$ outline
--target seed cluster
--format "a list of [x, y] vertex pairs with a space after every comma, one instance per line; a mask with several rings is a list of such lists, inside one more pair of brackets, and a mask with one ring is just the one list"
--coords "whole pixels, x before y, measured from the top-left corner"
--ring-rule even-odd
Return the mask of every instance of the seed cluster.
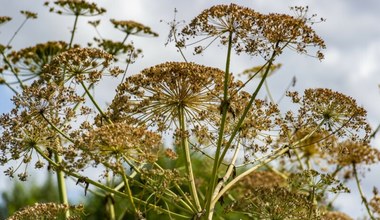
[[42, 70], [46, 64], [48, 64], [52, 61], [53, 57], [67, 50], [68, 46], [66, 42], [60, 41], [49, 41], [49, 42], [38, 44], [34, 46], [25, 48], [17, 51], [12, 51], [9, 55], [8, 53], [8, 58], [12, 63], [16, 65], [16, 72], [23, 71], [23, 74], [32, 73], [38, 76], [42, 73]]
[[110, 19], [111, 23], [113, 24], [115, 28], [129, 35], [141, 35], [139, 34], [145, 35], [149, 35], [155, 37], [159, 36], [158, 35], [157, 33], [152, 31], [151, 28], [140, 23], [130, 20], [120, 20]]
[[72, 216], [67, 219], [73, 220], [77, 220], [81, 219], [80, 215], [83, 208], [81, 205], [77, 206], [69, 206], [64, 204], [50, 203], [36, 203], [36, 204], [24, 208], [16, 212], [11, 216], [8, 218], [9, 220], [30, 219], [59, 219], [59, 216], [63, 216], [66, 211], [70, 210], [73, 214]]
[[159, 131], [163, 131], [173, 123], [177, 123], [179, 116], [179, 107], [184, 110], [186, 119], [193, 123], [199, 120], [207, 120], [208, 115], [215, 114], [215, 106], [219, 104], [222, 87], [223, 71], [216, 69], [192, 63], [172, 62], [168, 62], [145, 69], [139, 74], [127, 78], [125, 82], [118, 87], [117, 94], [112, 103], [109, 111], [112, 119], [117, 121], [129, 119], [132, 117], [146, 123], [150, 126], [158, 126]]
[[[98, 7], [96, 3], [90, 3], [84, 0], [56, 0], [58, 1], [54, 1], [54, 4], [60, 9], [57, 9], [53, 6], [49, 8], [50, 12], [54, 12], [58, 14], [63, 14], [79, 16], [94, 16], [102, 14], [106, 12], [106, 9], [99, 7]], [[50, 2], [46, 0], [45, 5], [46, 6], [50, 7], [49, 6]]]
[[117, 67], [113, 68], [109, 66], [113, 59], [113, 56], [101, 50], [93, 48], [73, 48], [58, 55], [47, 65], [45, 67], [41, 76], [46, 81], [52, 80], [56, 82], [65, 82], [74, 79], [74, 82], [79, 83], [85, 82], [88, 83], [96, 83], [102, 78], [104, 74], [108, 74], [104, 71], [108, 69], [108, 73], [112, 76], [117, 76], [124, 72]]
[[[307, 24], [307, 19], [300, 17], [296, 18], [292, 16], [281, 14], [269, 14], [267, 15], [256, 12], [254, 10], [234, 4], [228, 5], [217, 5], [205, 10], [192, 20], [190, 24], [184, 28], [180, 34], [183, 37], [181, 45], [185, 46], [190, 37], [196, 37], [200, 36], [204, 39], [212, 38], [213, 41], [219, 37], [221, 45], [227, 45], [230, 38], [233, 47], [238, 55], [242, 52], [252, 55], [261, 55], [267, 59], [274, 50], [279, 54], [284, 47], [292, 47], [298, 52], [303, 53], [307, 53], [307, 47], [312, 46], [321, 49], [325, 48], [324, 42]], [[199, 54], [207, 47], [197, 46], [194, 51]], [[323, 54], [319, 50], [316, 56], [322, 60]]]

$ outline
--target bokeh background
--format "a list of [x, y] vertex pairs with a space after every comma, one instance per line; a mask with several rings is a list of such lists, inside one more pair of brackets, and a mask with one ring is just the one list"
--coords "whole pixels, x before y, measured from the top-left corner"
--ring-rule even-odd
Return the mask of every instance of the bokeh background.
[[[151, 27], [156, 32], [160, 34], [159, 38], [139, 37], [131, 38], [137, 48], [143, 49], [144, 58], [139, 59], [129, 68], [128, 73], [133, 74], [147, 67], [168, 61], [183, 61], [173, 44], [166, 45], [170, 28], [168, 24], [173, 21], [175, 7], [177, 11], [176, 18], [180, 28], [184, 21], [189, 21], [203, 10], [213, 5], [234, 3], [250, 7], [262, 13], [269, 13], [273, 12], [293, 14], [289, 7], [294, 6], [309, 6], [309, 14], [315, 14], [326, 19], [323, 23], [314, 24], [314, 29], [326, 42], [325, 58], [321, 63], [318, 59], [298, 54], [293, 51], [286, 51], [277, 62], [282, 63], [281, 69], [268, 79], [272, 94], [276, 99], [280, 98], [293, 76], [297, 78], [297, 84], [292, 90], [302, 91], [307, 88], [329, 88], [351, 96], [368, 111], [368, 119], [372, 127], [376, 128], [380, 122], [380, 24], [380, 1], [376, 0], [359, 1], [355, 0], [258, 0], [231, 1], [176, 0], [99, 0], [94, 2], [108, 10], [103, 18], [99, 30], [103, 37], [122, 40], [122, 33], [114, 29], [108, 19], [113, 18], [119, 20], [134, 20]], [[71, 28], [74, 20], [73, 16], [61, 16], [49, 13], [47, 8], [43, 6], [44, 1], [36, 0], [0, 0], [0, 16], [11, 16], [13, 20], [0, 27], [0, 43], [6, 44], [23, 20], [20, 10], [27, 10], [38, 13], [38, 19], [29, 21], [13, 41], [13, 49], [19, 49], [52, 40], [60, 40], [69, 41]], [[365, 209], [352, 181], [347, 184], [354, 193], [341, 195], [335, 203], [341, 211], [345, 212], [356, 218], [365, 216]], [[190, 61], [223, 69], [225, 48], [215, 46], [210, 48], [202, 55], [192, 56], [192, 49], [185, 52]], [[85, 46], [96, 34], [94, 29], [86, 23], [90, 20], [97, 20], [96, 16], [79, 20], [78, 29], [74, 42]], [[380, 166], [372, 166], [362, 179], [365, 194], [371, 197], [373, 185], [380, 188]], [[105, 81], [99, 85], [100, 90], [96, 94], [98, 99], [104, 106], [111, 101], [117, 81]], [[256, 59], [243, 56], [234, 56], [232, 60], [232, 72], [237, 73], [260, 64]], [[13, 107], [10, 99], [13, 94], [4, 85], [0, 90], [0, 113], [8, 112]], [[0, 166], [0, 192], [8, 190], [13, 182], [3, 174], [4, 169]], [[69, 183], [70, 197], [80, 201], [84, 191], [76, 187], [74, 183]], [[38, 181], [43, 181], [46, 174], [38, 171]], [[380, 144], [379, 135], [372, 144], [379, 148]], [[367, 171], [370, 167], [361, 167], [361, 171]]]

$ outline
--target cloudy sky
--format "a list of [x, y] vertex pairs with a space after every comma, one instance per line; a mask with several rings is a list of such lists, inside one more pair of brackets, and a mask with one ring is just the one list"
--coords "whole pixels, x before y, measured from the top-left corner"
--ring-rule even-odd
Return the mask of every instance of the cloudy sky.
[[[103, 37], [121, 40], [123, 36], [120, 32], [114, 30], [107, 19], [114, 18], [120, 20], [135, 20], [151, 27], [160, 34], [160, 38], [132, 38], [136, 47], [142, 48], [145, 56], [130, 68], [129, 73], [135, 73], [144, 68], [166, 61], [182, 61], [180, 56], [172, 45], [165, 46], [169, 30], [167, 23], [173, 19], [175, 7], [178, 11], [176, 21], [188, 21], [203, 10], [215, 4], [228, 4], [232, 2], [250, 7], [259, 12], [266, 13], [272, 12], [287, 13], [293, 14], [289, 9], [290, 6], [309, 6], [310, 12], [326, 19], [326, 22], [317, 24], [313, 27], [326, 42], [325, 59], [321, 62], [316, 59], [287, 50], [279, 60], [284, 65], [277, 73], [268, 80], [274, 96], [279, 98], [293, 76], [297, 77], [297, 84], [294, 89], [301, 92], [306, 88], [324, 87], [339, 91], [356, 99], [358, 103], [367, 109], [369, 122], [375, 128], [380, 122], [379, 104], [380, 96], [379, 86], [380, 82], [380, 27], [377, 23], [380, 19], [380, 1], [376, 0], [359, 1], [355, 0], [255, 0], [233, 1], [215, 1], [194, 0], [190, 1], [170, 0], [100, 0], [95, 2], [107, 9], [107, 13], [99, 29]], [[18, 12], [23, 9], [39, 13], [39, 19], [29, 21], [14, 40], [13, 45], [15, 49], [19, 49], [52, 40], [69, 40], [73, 17], [53, 15], [48, 13], [48, 9], [42, 6], [43, 1], [18, 0], [0, 0], [0, 16], [9, 16], [14, 17], [12, 21], [0, 27], [0, 43], [6, 44], [23, 18]], [[204, 55], [193, 57], [191, 50], [187, 51], [188, 57], [191, 61], [223, 69], [224, 60], [225, 47], [212, 47]], [[354, 193], [350, 195], [341, 196], [338, 201], [340, 209], [357, 217], [363, 214], [364, 209], [361, 205], [360, 198]], [[83, 45], [96, 34], [87, 24], [87, 18], [79, 21], [79, 28], [75, 41]], [[259, 64], [256, 60], [249, 57], [240, 57], [234, 56], [232, 60], [232, 71], [236, 73]], [[380, 169], [376, 167], [369, 172], [363, 181], [366, 192], [369, 196], [373, 185], [377, 183], [379, 188]], [[109, 81], [100, 85], [104, 92], [99, 92], [98, 96], [102, 103], [110, 102], [116, 82]], [[9, 100], [12, 94], [4, 87], [0, 87], [0, 113], [9, 111], [11, 107]], [[8, 182], [6, 177], [0, 174], [0, 189], [4, 189]], [[379, 146], [379, 138], [372, 144]]]

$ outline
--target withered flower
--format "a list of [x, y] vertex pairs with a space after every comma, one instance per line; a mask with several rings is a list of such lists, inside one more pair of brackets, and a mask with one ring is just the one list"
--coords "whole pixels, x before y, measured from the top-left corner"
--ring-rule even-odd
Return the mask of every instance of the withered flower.
[[264, 171], [257, 171], [253, 172], [239, 181], [235, 189], [240, 192], [242, 191], [240, 190], [248, 190], [257, 187], [266, 187], [285, 186], [286, 184], [286, 179], [274, 172], [266, 170], [262, 170]]
[[332, 155], [330, 163], [336, 163], [342, 166], [349, 166], [353, 164], [365, 164], [370, 165], [380, 161], [380, 152], [378, 149], [371, 147], [368, 143], [364, 142], [354, 141], [349, 140], [339, 143], [332, 147], [331, 151]]
[[13, 18], [6, 16], [0, 16], [0, 24], [3, 24], [11, 20]]
[[[31, 162], [31, 157], [36, 147], [38, 147], [43, 150], [50, 150], [59, 151], [60, 143], [56, 141], [59, 136], [58, 132], [51, 127], [50, 123], [54, 124], [64, 132], [70, 131], [71, 127], [66, 123], [73, 119], [77, 116], [72, 107], [79, 102], [83, 102], [83, 98], [75, 95], [74, 91], [70, 88], [65, 88], [53, 83], [41, 83], [37, 81], [30, 86], [26, 86], [21, 94], [16, 95], [13, 100], [15, 106], [10, 113], [4, 114], [0, 117], [0, 128], [2, 132], [0, 139], [0, 152], [1, 164], [7, 164], [8, 161], [14, 160], [27, 165]], [[8, 174], [11, 178], [18, 168], [14, 169], [10, 167]], [[38, 163], [36, 166], [39, 167]]]
[[128, 20], [120, 20], [110, 19], [111, 23], [113, 24], [115, 28], [127, 34], [128, 35], [146, 35], [156, 37], [158, 36], [158, 34], [152, 31], [151, 28], [140, 23], [134, 21]]
[[297, 18], [289, 15], [283, 14], [269, 14], [261, 17], [258, 22], [261, 29], [263, 38], [267, 41], [268, 47], [273, 47], [274, 50], [277, 49], [272, 46], [276, 45], [280, 48], [285, 47], [289, 47], [295, 50], [300, 53], [307, 53], [307, 47], [317, 47], [319, 50], [316, 54], [316, 58], [323, 59], [323, 54], [319, 51], [326, 48], [324, 41], [319, 37], [311, 27], [307, 25], [307, 20], [303, 16]]
[[104, 39], [99, 39], [95, 38], [94, 40], [98, 43], [98, 46], [104, 50], [106, 52], [112, 55], [113, 55], [115, 61], [119, 60], [118, 59], [117, 56], [125, 55], [127, 56], [126, 61], [128, 63], [133, 63], [140, 54], [141, 56], [142, 50], [140, 49], [136, 49], [133, 44], [124, 44], [123, 42], [115, 41]]
[[247, 193], [240, 198], [238, 198], [237, 202], [234, 206], [232, 210], [241, 211], [247, 214], [250, 218], [259, 219], [297, 219], [301, 220], [306, 219], [314, 219], [318, 217], [318, 211], [314, 206], [309, 200], [307, 196], [302, 194], [296, 193], [290, 191], [284, 187], [275, 186], [273, 187], [257, 187], [253, 188]]
[[68, 49], [68, 44], [62, 41], [50, 41], [45, 43], [36, 45], [32, 47], [25, 48], [18, 51], [13, 51], [8, 55], [8, 59], [16, 66], [16, 69], [20, 71], [19, 75], [24, 76], [29, 80], [41, 74], [42, 70], [44, 66], [52, 61], [53, 57]]
[[29, 12], [31, 11], [26, 11], [23, 10], [19, 12], [24, 15], [26, 18], [27, 19], [37, 19], [37, 13]]
[[[58, 14], [63, 14], [79, 16], [94, 16], [102, 14], [106, 12], [106, 9], [99, 7], [98, 7], [96, 3], [91, 3], [84, 0], [58, 0], [53, 3], [61, 9], [56, 9], [53, 7], [50, 8], [50, 12], [55, 12]], [[49, 6], [50, 2], [46, 1], [44, 6]]]
[[300, 107], [298, 117], [299, 125], [306, 127], [314, 128], [318, 126], [338, 137], [347, 137], [357, 141], [362, 135], [364, 139], [368, 138], [370, 131], [370, 127], [366, 120], [366, 112], [364, 108], [358, 106], [354, 99], [341, 93], [326, 89], [319, 88], [317, 89], [306, 89], [302, 98], [297, 97], [297, 94], [291, 93], [293, 100], [299, 100]]
[[369, 204], [373, 211], [375, 213], [380, 216], [380, 195], [374, 195], [372, 199], [370, 200]]
[[20, 210], [16, 211], [13, 215], [8, 218], [8, 220], [31, 219], [59, 219], [59, 216], [64, 216], [65, 212], [70, 210], [70, 212], [72, 215], [69, 219], [73, 220], [77, 219], [81, 219], [80, 216], [81, 215], [83, 211], [83, 207], [82, 205], [74, 206], [69, 206], [65, 204], [49, 203], [35, 203], [34, 205], [28, 206]]
[[[290, 47], [301, 53], [307, 53], [306, 47], [311, 46], [317, 47], [324, 50], [325, 46], [324, 42], [307, 24], [307, 19], [305, 19], [303, 14], [298, 17], [282, 14], [271, 14], [267, 15], [256, 12], [252, 9], [234, 4], [229, 5], [217, 5], [205, 10], [191, 21], [189, 25], [184, 28], [181, 33], [183, 37], [181, 44], [185, 46], [185, 41], [188, 41], [190, 37], [203, 37], [202, 41], [211, 37], [211, 42], [205, 47], [199, 46], [195, 47], [195, 52], [200, 53], [218, 38], [220, 38], [220, 43], [223, 45], [231, 44], [237, 54], [244, 52], [250, 55], [260, 55], [267, 59], [274, 50], [279, 55], [284, 47]], [[323, 59], [323, 54], [318, 50], [317, 57]]]
[[[229, 39], [229, 33], [233, 33], [231, 41], [233, 47], [237, 53], [246, 52], [254, 55], [258, 53], [258, 49], [263, 42], [259, 37], [260, 33], [256, 21], [262, 15], [249, 8], [240, 6], [235, 4], [231, 4], [229, 5], [217, 5], [203, 11], [191, 21], [189, 25], [184, 28], [181, 33], [184, 39], [182, 41], [189, 40], [189, 36], [194, 38], [198, 36], [204, 37], [204, 39], [212, 38], [211, 43], [218, 38], [220, 38], [220, 43], [227, 46]], [[195, 53], [201, 53], [205, 48], [199, 46], [195, 48]]]
[[[84, 135], [80, 143], [81, 149], [89, 153], [90, 155], [96, 163], [101, 163], [107, 167], [115, 169], [120, 169], [123, 162], [130, 161], [138, 163], [154, 162], [157, 158], [158, 153], [161, 143], [161, 136], [153, 132], [148, 131], [143, 127], [134, 127], [125, 123], [116, 123], [103, 126], [90, 131]], [[113, 170], [117, 172], [122, 170]]]
[[156, 125], [161, 132], [167, 129], [172, 123], [176, 123], [179, 117], [179, 107], [184, 110], [185, 120], [195, 124], [200, 120], [207, 120], [213, 114], [218, 112], [217, 108], [220, 104], [220, 96], [223, 90], [223, 85], [222, 83], [224, 72], [218, 69], [204, 66], [193, 63], [172, 62], [168, 62], [145, 69], [139, 74], [127, 78], [125, 82], [118, 87], [117, 94], [110, 107], [110, 118], [117, 121], [133, 118], [146, 123], [150, 126]]
[[[60, 54], [53, 59], [48, 65], [46, 65], [41, 76], [46, 81], [52, 80], [55, 82], [65, 82], [73, 79], [77, 83], [85, 82], [90, 83], [96, 83], [102, 78], [104, 74], [109, 74], [116, 77], [123, 72], [123, 71], [116, 67], [115, 68], [109, 67], [113, 59], [112, 55], [109, 54], [101, 50], [93, 48], [74, 48]], [[106, 72], [107, 68], [109, 70]]]

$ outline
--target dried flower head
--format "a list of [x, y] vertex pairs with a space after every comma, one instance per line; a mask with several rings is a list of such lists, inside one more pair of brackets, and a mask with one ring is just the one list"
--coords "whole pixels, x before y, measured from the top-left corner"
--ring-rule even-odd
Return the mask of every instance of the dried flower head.
[[232, 210], [241, 211], [247, 214], [250, 218], [257, 219], [297, 219], [301, 220], [306, 219], [313, 219], [318, 218], [318, 212], [314, 206], [309, 200], [308, 197], [302, 194], [296, 193], [290, 191], [284, 187], [256, 187], [252, 189], [238, 200]]
[[314, 128], [319, 127], [326, 131], [328, 131], [338, 137], [347, 137], [353, 140], [359, 139], [361, 135], [363, 139], [367, 139], [371, 130], [366, 120], [366, 112], [364, 108], [358, 106], [354, 99], [341, 93], [326, 89], [319, 88], [317, 89], [309, 89], [305, 90], [304, 95], [301, 100], [296, 93], [289, 94], [293, 100], [299, 101], [300, 107], [299, 112], [297, 126], [308, 127]]
[[15, 64], [16, 70], [20, 70], [19, 76], [25, 76], [28, 80], [32, 79], [36, 76], [40, 75], [44, 66], [52, 61], [53, 57], [67, 50], [68, 48], [68, 44], [62, 41], [50, 41], [45, 43], [36, 45], [32, 47], [25, 48], [18, 51], [13, 51], [8, 55], [8, 59], [14, 64]]
[[294, 173], [289, 176], [288, 181], [289, 186], [292, 191], [301, 193], [307, 195], [314, 198], [318, 201], [322, 201], [325, 196], [325, 192], [328, 191], [334, 193], [348, 193], [351, 191], [339, 181], [332, 176], [327, 174], [320, 173], [314, 170], [306, 170], [299, 173]]
[[158, 36], [158, 34], [152, 31], [151, 28], [140, 23], [134, 21], [128, 20], [120, 20], [110, 19], [111, 23], [113, 24], [115, 28], [127, 34], [128, 35], [146, 35], [156, 37]]
[[[4, 114], [0, 117], [0, 129], [2, 129], [2, 134], [0, 138], [0, 163], [3, 165], [9, 161], [14, 160], [27, 165], [31, 162], [31, 157], [37, 147], [43, 150], [48, 150], [59, 151], [60, 144], [57, 140], [59, 133], [52, 128], [50, 122], [61, 128], [61, 132], [68, 132], [71, 128], [68, 123], [77, 116], [72, 107], [76, 104], [83, 101], [83, 97], [77, 96], [72, 88], [66, 88], [53, 83], [40, 82], [36, 81], [30, 86], [25, 86], [23, 92], [13, 97], [14, 108], [10, 113]], [[10, 168], [8, 174], [11, 178], [19, 167], [15, 169]]]
[[24, 15], [26, 18], [27, 19], [37, 19], [37, 13], [29, 12], [31, 11], [26, 11], [23, 10], [19, 12]]
[[160, 198], [167, 189], [175, 187], [174, 186], [174, 184], [179, 184], [184, 183], [185, 179], [178, 170], [174, 169], [173, 170], [169, 169], [158, 169], [155, 168], [151, 169], [142, 169], [141, 172], [141, 177], [145, 182], [145, 187], [150, 189], [153, 193], [149, 193], [149, 197], [150, 196], [154, 195], [156, 198]]
[[132, 63], [136, 60], [138, 56], [142, 54], [142, 50], [140, 49], [136, 49], [132, 43], [130, 44], [124, 44], [123, 42], [115, 41], [104, 39], [99, 39], [95, 38], [94, 40], [97, 42], [99, 47], [101, 48], [106, 52], [112, 55], [113, 55], [115, 61], [118, 61], [118, 56], [126, 55], [126, 57], [127, 57], [125, 61], [128, 63]]
[[[211, 44], [215, 39], [220, 38], [220, 44], [226, 45], [229, 40], [229, 34], [233, 33], [231, 40], [232, 45], [237, 53], [246, 52], [250, 54], [258, 54], [258, 49], [262, 43], [258, 37], [254, 37], [260, 35], [259, 31], [256, 25], [257, 20], [261, 15], [251, 9], [234, 4], [228, 5], [217, 5], [203, 11], [191, 21], [189, 25], [184, 28], [181, 33], [184, 42], [191, 37], [204, 36], [205, 39], [212, 37]], [[195, 53], [201, 53], [205, 48], [199, 46], [195, 48]]]
[[[284, 47], [291, 47], [302, 53], [307, 53], [306, 47], [310, 46], [319, 47], [319, 49], [325, 48], [324, 41], [306, 24], [306, 20], [303, 13], [301, 17], [295, 17], [283, 14], [272, 14], [266, 15], [258, 13], [251, 9], [234, 4], [229, 5], [217, 5], [205, 10], [191, 21], [191, 23], [182, 30], [181, 34], [183, 37], [181, 45], [190, 38], [188, 37], [205, 36], [204, 39], [212, 38], [211, 43], [205, 47], [199, 46], [195, 47], [195, 53], [200, 53], [212, 43], [215, 39], [220, 38], [221, 44], [226, 45], [230, 42], [237, 54], [244, 52], [251, 55], [261, 55], [265, 58], [269, 58], [270, 54], [275, 51], [279, 54]], [[317, 57], [321, 59], [324, 55], [318, 50]]]
[[218, 69], [204, 66], [193, 63], [172, 62], [168, 62], [145, 69], [139, 74], [127, 78], [125, 82], [118, 87], [117, 94], [110, 107], [111, 118], [116, 121], [128, 119], [132, 117], [146, 123], [150, 126], [158, 126], [159, 130], [163, 131], [179, 119], [179, 109], [183, 109], [186, 121], [196, 124], [198, 120], [204, 120], [217, 111], [216, 109], [220, 102], [220, 96], [222, 89], [223, 71]]
[[96, 20], [92, 21], [88, 21], [89, 24], [95, 28], [98, 28], [96, 27], [100, 24], [101, 20]]
[[[94, 16], [102, 14], [106, 12], [106, 9], [99, 7], [98, 7], [96, 3], [90, 3], [84, 0], [58, 0], [53, 3], [61, 9], [56, 9], [53, 7], [50, 8], [50, 12], [55, 12], [58, 14], [63, 14], [79, 16]], [[45, 5], [45, 6], [49, 6], [49, 2], [47, 1], [46, 0]]]
[[237, 191], [243, 190], [247, 190], [258, 187], [269, 187], [282, 186], [286, 185], [286, 181], [283, 177], [276, 173], [271, 171], [263, 170], [265, 171], [256, 171], [245, 177], [240, 181], [239, 182], [236, 188]]
[[96, 83], [107, 73], [113, 76], [117, 76], [123, 72], [123, 71], [116, 67], [111, 69], [110, 65], [113, 59], [112, 55], [98, 49], [92, 48], [74, 48], [60, 54], [53, 59], [48, 65], [46, 65], [41, 76], [46, 81], [52, 80], [56, 82], [65, 82], [73, 79], [77, 83], [87, 82], [88, 83]]
[[376, 213], [378, 215], [380, 215], [380, 195], [374, 195], [374, 197], [370, 200], [369, 204], [375, 214]]
[[0, 16], [0, 25], [5, 23], [11, 20], [13, 18], [6, 16]]
[[378, 149], [371, 147], [367, 142], [362, 142], [352, 141], [348, 140], [341, 143], [339, 143], [332, 147], [331, 152], [332, 153], [330, 162], [337, 163], [342, 166], [349, 166], [353, 164], [367, 164], [367, 165], [376, 163], [376, 162], [380, 161], [380, 152]]
[[69, 219], [75, 220], [76, 219], [81, 219], [80, 216], [81, 215], [83, 211], [83, 207], [82, 205], [74, 206], [69, 206], [65, 204], [49, 203], [35, 203], [34, 205], [26, 207], [16, 212], [11, 216], [7, 219], [9, 220], [32, 219], [59, 219], [64, 216], [65, 211], [70, 211], [71, 215], [72, 215]]
[[121, 172], [120, 168], [123, 163], [130, 161], [137, 163], [154, 162], [157, 158], [158, 151], [161, 144], [161, 136], [153, 132], [148, 131], [143, 127], [133, 127], [130, 125], [123, 123], [116, 123], [103, 126], [93, 130], [84, 135], [80, 144], [82, 150], [89, 152], [93, 160], [97, 163], [101, 163], [117, 172]]
[[293, 131], [284, 137], [279, 139], [278, 142], [281, 144], [289, 144], [295, 148], [300, 149], [300, 154], [302, 151], [302, 157], [309, 159], [313, 158], [316, 159], [324, 158], [329, 155], [328, 149], [333, 146], [336, 142], [336, 136], [332, 135], [327, 131], [323, 131], [315, 132], [313, 128], [303, 128]]
[[311, 27], [307, 25], [307, 20], [303, 16], [296, 18], [292, 16], [284, 14], [268, 14], [270, 15], [262, 16], [258, 24], [262, 29], [262, 35], [268, 43], [268, 47], [273, 47], [275, 45], [280, 48], [289, 47], [295, 50], [300, 53], [307, 53], [307, 47], [315, 47], [319, 49], [316, 54], [316, 58], [323, 59], [323, 55], [320, 50], [326, 48], [324, 41], [319, 37]]

